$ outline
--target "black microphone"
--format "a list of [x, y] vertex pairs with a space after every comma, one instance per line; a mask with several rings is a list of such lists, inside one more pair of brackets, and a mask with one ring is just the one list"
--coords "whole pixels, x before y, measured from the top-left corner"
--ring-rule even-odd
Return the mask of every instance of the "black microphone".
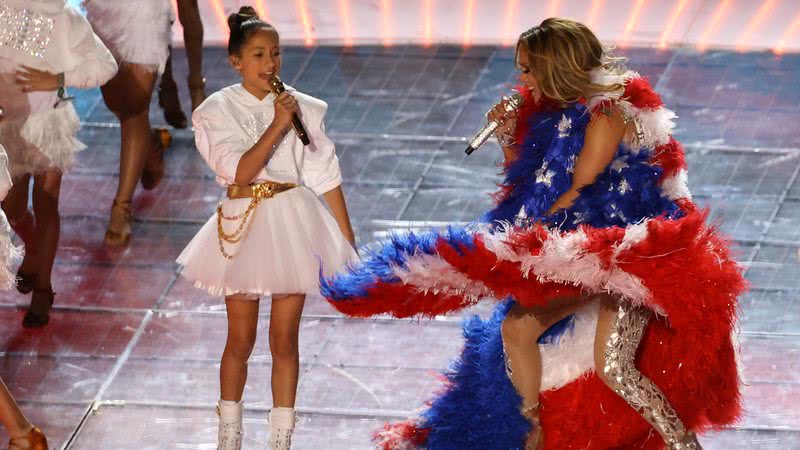
[[[466, 154], [470, 155], [485, 143], [486, 141], [495, 131], [501, 123], [494, 121], [487, 123], [469, 143], [469, 144], [465, 151]], [[516, 93], [507, 99], [506, 110], [508, 113], [516, 110], [521, 106], [524, 101], [524, 97], [520, 93]]]
[[[310, 141], [304, 126], [297, 113], [294, 113], [292, 119], [292, 124], [295, 131], [301, 141], [304, 145], [309, 145]], [[269, 82], [274, 92], [277, 96], [286, 91], [285, 86], [278, 76], [274, 75], [270, 78]]]

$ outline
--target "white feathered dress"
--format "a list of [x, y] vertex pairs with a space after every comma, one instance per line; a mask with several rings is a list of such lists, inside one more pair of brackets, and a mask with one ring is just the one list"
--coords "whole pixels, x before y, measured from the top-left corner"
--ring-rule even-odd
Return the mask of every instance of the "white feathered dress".
[[53, 73], [64, 73], [66, 86], [84, 88], [100, 86], [116, 74], [117, 65], [112, 55], [95, 34], [86, 19], [62, 0], [4, 0], [0, 6], [0, 105], [4, 111], [4, 119], [0, 124], [0, 142], [8, 151], [10, 174], [14, 177], [28, 173], [36, 174], [52, 168], [65, 172], [72, 166], [75, 153], [86, 147], [75, 136], [80, 127], [80, 121], [71, 101], [58, 102], [57, 91], [24, 93], [15, 83], [15, 72], [23, 65]]
[[170, 0], [84, 0], [83, 5], [87, 13], [87, 17], [97, 34], [111, 51], [119, 64], [134, 64], [143, 66], [152, 72], [162, 74], [169, 54], [169, 46], [171, 42], [171, 25], [174, 20], [174, 14]]

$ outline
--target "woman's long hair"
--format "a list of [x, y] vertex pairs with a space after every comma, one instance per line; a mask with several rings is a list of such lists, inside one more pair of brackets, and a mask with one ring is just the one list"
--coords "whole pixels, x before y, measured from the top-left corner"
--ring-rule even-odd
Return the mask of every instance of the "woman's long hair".
[[543, 96], [565, 104], [624, 89], [621, 84], [603, 85], [592, 82], [591, 71], [602, 68], [620, 73], [624, 72], [623, 65], [624, 58], [614, 57], [587, 26], [573, 20], [558, 18], [548, 18], [540, 24], [521, 34], [517, 43], [515, 56], [522, 51], [527, 52], [532, 71]]

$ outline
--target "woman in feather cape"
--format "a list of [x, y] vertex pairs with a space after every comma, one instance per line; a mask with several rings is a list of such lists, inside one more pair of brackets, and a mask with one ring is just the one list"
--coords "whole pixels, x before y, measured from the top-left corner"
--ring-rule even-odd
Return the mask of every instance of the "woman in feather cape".
[[485, 299], [504, 299], [489, 320], [471, 318], [465, 326], [465, 350], [446, 376], [447, 385], [420, 417], [386, 427], [375, 435], [378, 446], [385, 449], [670, 449], [700, 449], [694, 434], [732, 424], [740, 415], [739, 379], [733, 338], [738, 298], [746, 285], [726, 243], [690, 199], [682, 147], [671, 136], [675, 114], [666, 109], [647, 81], [609, 56], [592, 32], [582, 24], [564, 19], [548, 19], [520, 36], [516, 54], [525, 101], [519, 115], [508, 114], [502, 102], [489, 115], [503, 123], [497, 134], [506, 155], [505, 177], [495, 205], [481, 220], [463, 227], [393, 237], [347, 271], [323, 282], [323, 294], [341, 312], [358, 318], [387, 313], [398, 317], [431, 316], [460, 310]]

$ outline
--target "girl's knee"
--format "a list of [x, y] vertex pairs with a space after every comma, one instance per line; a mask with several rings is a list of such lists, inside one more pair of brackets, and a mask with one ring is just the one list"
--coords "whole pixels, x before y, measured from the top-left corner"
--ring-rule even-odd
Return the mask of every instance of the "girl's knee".
[[226, 347], [225, 351], [237, 359], [245, 361], [249, 359], [255, 345], [256, 337], [255, 333], [237, 332], [228, 335]]
[[275, 332], [271, 330], [269, 338], [270, 349], [273, 359], [295, 359], [299, 354], [299, 345], [297, 333], [285, 332]]

